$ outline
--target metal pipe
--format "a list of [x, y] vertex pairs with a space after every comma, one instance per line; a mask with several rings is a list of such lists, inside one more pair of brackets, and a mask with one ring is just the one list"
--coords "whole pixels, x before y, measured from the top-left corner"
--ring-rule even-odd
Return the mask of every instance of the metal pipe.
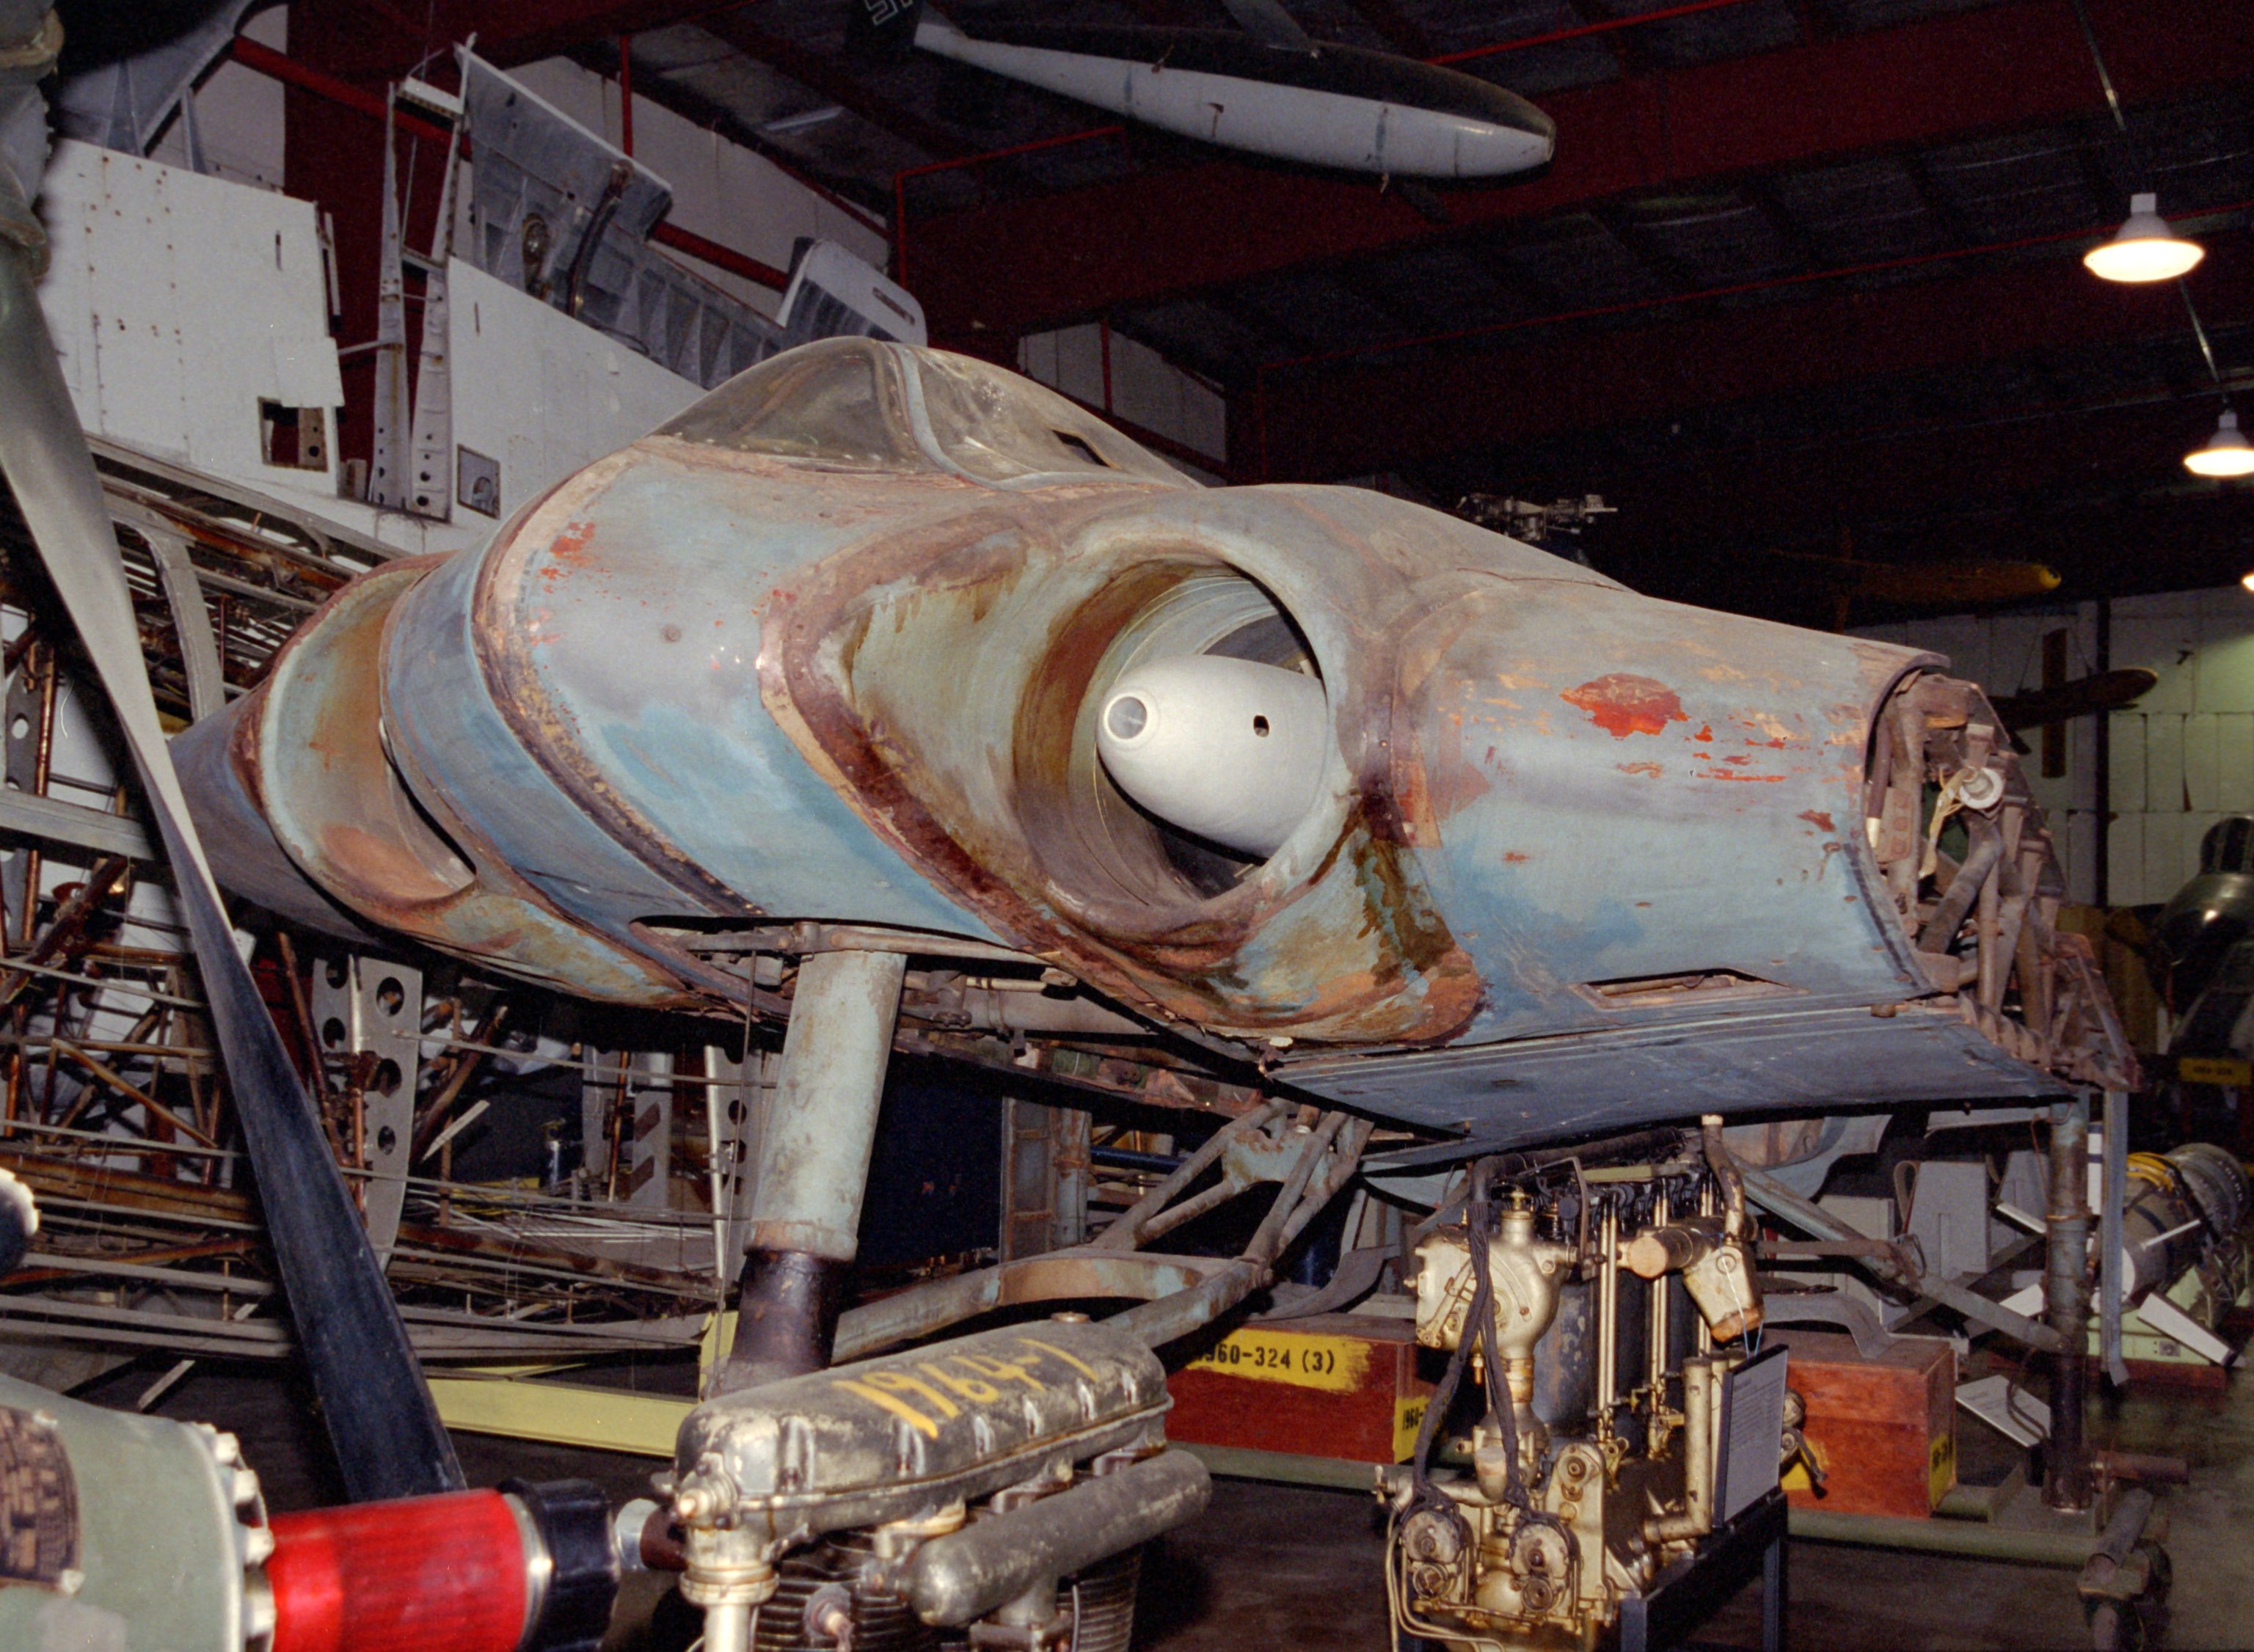
[[2046, 1312], [2050, 1327], [2061, 1340], [2053, 1355], [2052, 1429], [2048, 1446], [2044, 1500], [2052, 1508], [2072, 1510], [2089, 1506], [2090, 1478], [2084, 1430], [2090, 1222], [2086, 1191], [2088, 1103], [2085, 1096], [2052, 1108], [2049, 1135], [2049, 1190], [2047, 1214]]
[[1174, 1198], [1225, 1152], [1230, 1143], [1273, 1119], [1291, 1104], [1284, 1099], [1271, 1099], [1225, 1125], [1190, 1156], [1175, 1171], [1114, 1222], [1092, 1242], [1096, 1246], [1130, 1249], [1140, 1242], [1142, 1224]]
[[1916, 943], [1918, 950], [1933, 956], [1945, 953], [2002, 855], [2003, 837], [1993, 822], [1977, 813], [1966, 811], [1967, 830], [1971, 842], [1964, 860], [1919, 934]]
[[[1668, 1370], [1670, 1362], [1669, 1312], [1670, 1306], [1670, 1276], [1663, 1273], [1650, 1282], [1647, 1319], [1647, 1382], [1656, 1404], [1663, 1397]], [[1670, 1222], [1671, 1202], [1668, 1189], [1662, 1183], [1656, 1194], [1652, 1221], [1656, 1228], [1663, 1228]]]
[[1608, 1199], [1600, 1225], [1597, 1286], [1596, 1410], [1598, 1429], [1609, 1433], [1612, 1413], [1617, 1403], [1618, 1222], [1617, 1208]]
[[1708, 1361], [1694, 1356], [1685, 1361], [1683, 1368], [1683, 1451], [1684, 1467], [1684, 1513], [1646, 1520], [1644, 1530], [1648, 1538], [1657, 1543], [1705, 1536], [1712, 1530], [1712, 1495], [1714, 1457], [1714, 1418]]
[[1978, 1002], [1992, 1008], [2000, 1004], [2005, 975], [2006, 955], [2002, 943], [2002, 885], [2004, 872], [2012, 864], [1999, 847], [1998, 872], [1983, 879], [1977, 898], [1976, 919], [1978, 983]]
[[1794, 1538], [2072, 1569], [2082, 1567], [2096, 1547], [2096, 1539], [2087, 1535], [2001, 1527], [1983, 1522], [1843, 1513], [1796, 1506], [1788, 1511], [1788, 1532]]
[[1054, 1580], [1154, 1537], [1202, 1511], [1210, 1495], [1210, 1480], [1206, 1466], [1186, 1452], [1171, 1451], [925, 1543], [906, 1566], [906, 1593], [918, 1617], [929, 1625], [958, 1628], [986, 1616], [1045, 1579]]
[[906, 961], [900, 953], [840, 951], [810, 955], [802, 962], [777, 1083], [760, 1143], [760, 1171], [752, 1198], [734, 1344], [713, 1385], [716, 1394], [819, 1368], [830, 1363], [845, 1271], [855, 1255], [861, 1208]]
[[1718, 1371], [1713, 1360], [1703, 1356], [1684, 1362], [1686, 1504], [1698, 1518], [1701, 1533], [1712, 1531], [1714, 1521], [1715, 1445], [1718, 1423]]
[[751, 1652], [751, 1606], [739, 1601], [710, 1606], [705, 1610], [703, 1645], [705, 1652]]
[[[1713, 1347], [1711, 1326], [1704, 1313], [1700, 1312], [1694, 1314], [1692, 1329], [1696, 1353], [1702, 1356], [1711, 1354]], [[1700, 1216], [1712, 1216], [1717, 1201], [1715, 1183], [1709, 1181], [1699, 1186], [1698, 1209]], [[1715, 1143], [1718, 1142], [1718, 1117], [1712, 1133]]]

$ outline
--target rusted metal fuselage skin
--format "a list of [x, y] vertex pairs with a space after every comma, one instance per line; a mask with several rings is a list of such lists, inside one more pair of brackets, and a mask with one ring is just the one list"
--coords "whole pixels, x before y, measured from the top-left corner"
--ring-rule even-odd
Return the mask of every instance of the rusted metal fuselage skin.
[[[1915, 651], [1661, 603], [1519, 542], [1374, 492], [1326, 486], [1199, 487], [1064, 399], [980, 362], [866, 340], [833, 340], [774, 359], [523, 510], [481, 551], [370, 574], [309, 621], [262, 689], [182, 738], [200, 808], [217, 820], [266, 819], [273, 836], [218, 859], [244, 894], [299, 914], [313, 904], [502, 970], [623, 1004], [740, 1003], [746, 978], [699, 952], [698, 934], [807, 922], [869, 926], [1032, 954], [1148, 1020], [1239, 1042], [1302, 1086], [1384, 1113], [1520, 1138], [1690, 1111], [2038, 1092], [2120, 1067], [2101, 1004], [2076, 1024], [1998, 1032], [2051, 986], [2072, 944], [2048, 927], [2062, 892], [2047, 837], [1984, 701]], [[1094, 720], [1110, 683], [1141, 661], [1222, 652], [1320, 678], [1332, 733], [1313, 807], [1264, 863], [1186, 839], [1121, 795], [1097, 758]], [[1925, 840], [1923, 792], [1948, 763], [1993, 773], [1974, 788], [2012, 846], [1934, 962], [1917, 937], [1955, 864]], [[2003, 973], [1967, 956], [2018, 900]]]

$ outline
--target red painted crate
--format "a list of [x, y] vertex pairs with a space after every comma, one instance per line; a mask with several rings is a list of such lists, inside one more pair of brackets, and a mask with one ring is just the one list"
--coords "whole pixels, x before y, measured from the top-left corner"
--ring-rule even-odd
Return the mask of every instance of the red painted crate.
[[1408, 1321], [1333, 1314], [1270, 1327], [1256, 1325], [1237, 1330], [1169, 1379], [1174, 1406], [1166, 1423], [1169, 1438], [1189, 1443], [1368, 1463], [1392, 1463], [1408, 1457], [1432, 1382], [1418, 1376], [1418, 1349]]
[[1790, 1348], [1788, 1384], [1808, 1405], [1805, 1433], [1828, 1480], [1819, 1496], [1801, 1468], [1787, 1475], [1788, 1500], [1795, 1505], [1833, 1511], [1925, 1517], [1956, 1480], [1955, 1353], [1948, 1342], [1905, 1338], [1876, 1360], [1865, 1359], [1848, 1336], [1797, 1331], [1769, 1334]]

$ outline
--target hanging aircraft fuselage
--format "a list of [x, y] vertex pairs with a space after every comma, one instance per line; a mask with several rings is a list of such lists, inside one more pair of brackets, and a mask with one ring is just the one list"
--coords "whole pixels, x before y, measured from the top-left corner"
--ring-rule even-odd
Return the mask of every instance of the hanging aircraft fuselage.
[[914, 41], [920, 49], [1051, 91], [1186, 137], [1305, 164], [1406, 178], [1463, 180], [1500, 178], [1545, 164], [1554, 150], [1555, 125], [1532, 103], [1499, 86], [1460, 73], [1389, 54], [1326, 44], [1305, 51], [1284, 50], [1228, 32], [1049, 25], [983, 28], [976, 38], [928, 13], [917, 24]]

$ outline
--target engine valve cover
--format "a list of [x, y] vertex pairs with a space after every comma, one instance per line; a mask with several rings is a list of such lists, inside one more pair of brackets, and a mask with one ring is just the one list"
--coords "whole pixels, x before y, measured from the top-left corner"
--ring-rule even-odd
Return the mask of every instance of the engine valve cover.
[[696, 1408], [677, 1436], [676, 1507], [688, 1524], [757, 1530], [770, 1543], [797, 1543], [829, 1531], [917, 1518], [1116, 1449], [1155, 1447], [1163, 1441], [1162, 1417], [1170, 1404], [1163, 1367], [1144, 1343], [1096, 1322], [1050, 1320], [977, 1334], [955, 1341], [842, 1366], [718, 1396]]

